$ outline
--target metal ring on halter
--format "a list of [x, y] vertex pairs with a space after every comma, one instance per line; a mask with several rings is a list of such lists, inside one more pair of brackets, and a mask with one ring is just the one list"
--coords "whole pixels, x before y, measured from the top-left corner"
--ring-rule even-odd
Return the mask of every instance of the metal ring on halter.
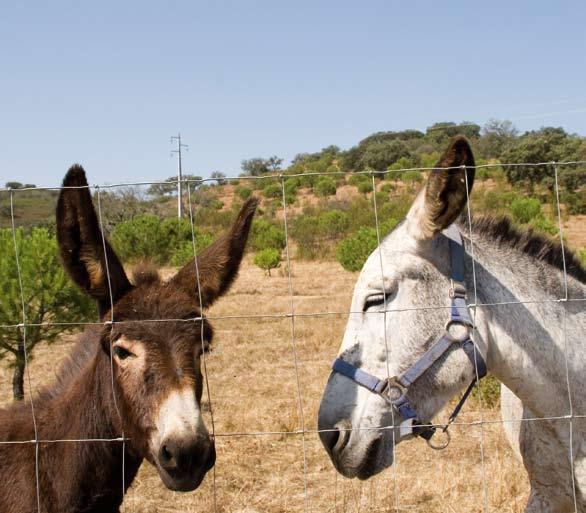
[[[445, 332], [453, 342], [457, 342], [461, 343], [465, 342], [470, 339], [470, 326], [466, 323], [459, 321], [450, 319], [446, 324], [445, 328]], [[457, 337], [450, 332], [450, 328], [454, 326], [461, 326], [464, 328], [464, 332], [461, 336]]]
[[434, 439], [437, 442], [437, 438], [431, 438], [426, 440], [429, 447], [435, 450], [442, 450], [446, 449], [449, 445], [451, 441], [451, 436], [448, 430], [448, 426], [444, 427], [446, 428], [440, 430], [436, 430], [436, 432], [439, 431], [444, 434], [444, 438], [442, 442], [438, 443], [434, 443]]
[[399, 383], [395, 377], [387, 378], [387, 385], [384, 390], [383, 393], [389, 401], [393, 402], [397, 401], [406, 394], [407, 390]]

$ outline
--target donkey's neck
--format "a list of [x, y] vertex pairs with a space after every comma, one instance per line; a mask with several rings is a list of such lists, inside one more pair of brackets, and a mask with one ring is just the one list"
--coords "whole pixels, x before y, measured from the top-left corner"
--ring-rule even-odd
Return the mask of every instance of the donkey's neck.
[[[96, 441], [92, 442], [70, 442], [41, 444], [39, 467], [41, 474], [47, 477], [41, 495], [42, 501], [47, 498], [47, 511], [88, 512], [117, 512], [122, 501], [124, 493], [136, 475], [142, 459], [128, 442]], [[121, 432], [112, 387], [109, 358], [98, 348], [93, 357], [54, 394], [48, 402], [40, 408], [38, 416], [39, 439], [47, 440], [111, 440], [121, 437]], [[83, 340], [82, 343], [92, 343], [98, 345], [95, 341]]]
[[[474, 265], [477, 298], [474, 297], [472, 262], [470, 258], [467, 267], [470, 301], [485, 305], [476, 310], [476, 321], [480, 338], [479, 343], [483, 345], [490, 371], [508, 387], [515, 392], [534, 413], [543, 416], [566, 415], [569, 411], [567, 376], [571, 383], [580, 383], [579, 378], [584, 371], [584, 360], [570, 352], [566, 353], [566, 334], [569, 340], [585, 328], [586, 316], [579, 316], [579, 305], [558, 301], [566, 295], [564, 275], [561, 270], [513, 247], [497, 243], [488, 235], [474, 234]], [[585, 285], [569, 275], [566, 280], [571, 293], [585, 297]], [[468, 244], [468, 255], [472, 253], [472, 247]]]

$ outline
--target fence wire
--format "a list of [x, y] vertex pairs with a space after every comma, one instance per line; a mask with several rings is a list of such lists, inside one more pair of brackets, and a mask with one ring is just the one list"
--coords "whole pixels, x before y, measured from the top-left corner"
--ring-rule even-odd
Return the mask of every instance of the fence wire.
[[[123, 456], [121, 482], [123, 496], [126, 490], [124, 457], [126, 444], [131, 441], [123, 432], [111, 438], [61, 439], [45, 440], [38, 435], [35, 399], [28, 358], [26, 339], [27, 328], [57, 326], [68, 328], [79, 326], [104, 325], [113, 330], [116, 324], [155, 322], [200, 322], [203, 373], [210, 414], [213, 439], [261, 437], [298, 437], [301, 441], [301, 457], [303, 464], [303, 508], [306, 513], [312, 510], [311, 492], [308, 472], [307, 437], [334, 430], [309, 429], [306, 424], [300, 373], [301, 364], [297, 342], [296, 318], [308, 318], [347, 317], [355, 314], [383, 315], [387, 378], [391, 377], [390, 363], [392, 355], [392, 347], [387, 334], [387, 316], [394, 313], [450, 309], [445, 304], [416, 306], [407, 308], [386, 308], [381, 312], [323, 310], [306, 313], [296, 311], [292, 269], [291, 242], [285, 184], [288, 179], [302, 177], [345, 176], [349, 173], [334, 172], [227, 177], [221, 179], [228, 184], [234, 180], [241, 181], [278, 180], [280, 184], [285, 244], [285, 256], [289, 309], [279, 313], [267, 313], [216, 315], [205, 315], [206, 320], [243, 320], [290, 319], [291, 353], [295, 382], [295, 393], [300, 426], [296, 429], [239, 431], [221, 432], [217, 431], [210, 389], [210, 376], [205, 348], [203, 315], [185, 319], [149, 319], [118, 321], [114, 319], [114, 298], [110, 277], [102, 212], [101, 191], [130, 186], [161, 185], [177, 184], [177, 181], [145, 181], [87, 186], [95, 195], [105, 261], [111, 310], [110, 320], [98, 322], [53, 322], [29, 323], [18, 247], [14, 195], [27, 191], [59, 191], [64, 187], [45, 187], [14, 189], [0, 188], [0, 192], [9, 193], [11, 225], [23, 316], [12, 323], [0, 325], [1, 329], [22, 330], [29, 397], [35, 439], [16, 441], [0, 441], [0, 445], [35, 444], [35, 471], [37, 507], [41, 513], [39, 445], [60, 443], [73, 444], [115, 443], [121, 446]], [[567, 421], [569, 432], [569, 459], [574, 511], [579, 512], [574, 474], [574, 420], [586, 418], [586, 412], [575, 412], [572, 397], [567, 329], [567, 309], [570, 302], [581, 306], [586, 298], [569, 297], [559, 180], [559, 168], [563, 166], [566, 174], [584, 173], [584, 169], [567, 169], [585, 165], [586, 161], [559, 162], [487, 164], [476, 166], [476, 169], [519, 167], [529, 168], [548, 167], [553, 170], [557, 227], [562, 252], [564, 293], [562, 297], [539, 300], [524, 298], [518, 300], [487, 303], [478, 300], [474, 233], [472, 225], [472, 199], [467, 195], [467, 215], [469, 252], [472, 262], [472, 282], [473, 299], [469, 305], [476, 330], [476, 316], [479, 310], [518, 305], [553, 304], [561, 308], [565, 375], [569, 409], [568, 414], [516, 419], [491, 419], [487, 417], [481, 394], [479, 419], [471, 421], [456, 420], [452, 426], [480, 430], [479, 454], [483, 495], [482, 500], [484, 513], [489, 511], [488, 479], [485, 458], [484, 426], [541, 422]], [[375, 179], [394, 174], [398, 176], [407, 171], [428, 172], [432, 167], [415, 167], [396, 170], [354, 172], [353, 175], [369, 175], [372, 183], [372, 203], [378, 248], [381, 281], [385, 280], [384, 258], [381, 249], [382, 237], [376, 196], [377, 186]], [[218, 180], [213, 178], [186, 181], [190, 226], [196, 274], [197, 297], [202, 313], [204, 308], [197, 255], [196, 238], [197, 225], [190, 185], [199, 185]], [[400, 501], [397, 454], [393, 443], [393, 464], [392, 481], [395, 502], [394, 509], [397, 513], [410, 507]], [[391, 431], [393, 435], [400, 422], [396, 422], [392, 411], [391, 425], [368, 427], [335, 428], [340, 431]], [[110, 373], [114, 406], [122, 426], [122, 415], [116, 401], [116, 387], [113, 358], [110, 353]], [[339, 491], [339, 478], [334, 470], [334, 500], [333, 511], [338, 511]], [[212, 477], [213, 501], [214, 511], [218, 511], [216, 471], [214, 466]], [[348, 507], [345, 493], [341, 498], [343, 511]], [[443, 423], [429, 425], [441, 429]], [[352, 291], [348, 290], [339, 294], [350, 295]], [[359, 500], [363, 500], [361, 486]]]

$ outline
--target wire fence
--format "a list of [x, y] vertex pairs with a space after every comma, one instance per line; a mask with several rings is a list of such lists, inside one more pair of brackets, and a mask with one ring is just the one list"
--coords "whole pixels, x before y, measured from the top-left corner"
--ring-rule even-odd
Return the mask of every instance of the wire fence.
[[[287, 180], [304, 176], [345, 176], [346, 172], [330, 172], [321, 173], [281, 174], [266, 176], [242, 176], [221, 178], [227, 184], [234, 180], [241, 181], [277, 180], [281, 188], [281, 205], [285, 244], [284, 255], [289, 306], [288, 311], [278, 312], [235, 313], [204, 316], [207, 321], [234, 320], [259, 321], [285, 319], [290, 320], [290, 350], [295, 383], [295, 396], [299, 426], [282, 430], [218, 431], [214, 417], [213, 398], [210, 390], [208, 356], [205, 350], [204, 326], [201, 321], [202, 367], [211, 422], [211, 435], [216, 439], [277, 436], [299, 438], [301, 442], [300, 458], [303, 468], [303, 511], [312, 511], [311, 486], [308, 480], [307, 437], [314, 437], [322, 431], [307, 426], [300, 374], [299, 339], [297, 320], [308, 318], [325, 319], [336, 316], [347, 316], [352, 314], [383, 315], [385, 327], [388, 315], [404, 312], [421, 312], [450, 309], [449, 305], [437, 304], [398, 308], [385, 308], [382, 312], [327, 309], [308, 312], [296, 311], [290, 226], [292, 216], [288, 211], [285, 185]], [[487, 164], [478, 166], [477, 169], [520, 167], [530, 170], [537, 167], [546, 167], [552, 171], [554, 178], [555, 214], [563, 261], [563, 296], [536, 300], [529, 298], [496, 302], [483, 302], [478, 299], [474, 232], [472, 228], [472, 198], [467, 198], [467, 232], [462, 235], [468, 239], [469, 254], [472, 258], [472, 283], [468, 284], [471, 296], [469, 306], [475, 320], [478, 310], [496, 307], [543, 304], [560, 305], [562, 310], [565, 374], [562, 378], [566, 381], [569, 409], [566, 414], [517, 419], [494, 419], [485, 417], [485, 407], [481, 405], [479, 418], [471, 421], [455, 421], [453, 426], [470, 429], [480, 429], [480, 462], [483, 489], [482, 512], [490, 511], [490, 499], [487, 487], [489, 480], [486, 467], [485, 427], [496, 424], [566, 421], [569, 437], [569, 460], [574, 510], [579, 511], [577, 486], [574, 480], [574, 451], [575, 421], [586, 418], [586, 412], [574, 410], [568, 345], [577, 341], [567, 341], [567, 304], [583, 305], [586, 297], [570, 297], [567, 268], [563, 250], [565, 246], [563, 215], [560, 200], [559, 170], [564, 167], [564, 173], [585, 173], [586, 160], [561, 162]], [[36, 190], [60, 191], [63, 187], [44, 187], [13, 189], [0, 188], [0, 193], [8, 193], [10, 200], [10, 215], [22, 307], [21, 318], [0, 326], [0, 330], [22, 330], [24, 340], [26, 373], [31, 414], [34, 430], [34, 440], [0, 441], [0, 445], [34, 444], [35, 449], [35, 474], [38, 512], [43, 511], [41, 504], [39, 449], [41, 444], [68, 443], [120, 443], [124, 456], [126, 444], [132, 441], [124, 432], [109, 438], [58, 439], [44, 440], [38, 433], [34, 389], [32, 381], [26, 342], [27, 329], [50, 326], [69, 328], [77, 326], [103, 325], [113, 330], [115, 326], [130, 323], [198, 322], [203, 320], [203, 315], [178, 319], [114, 320], [114, 300], [107, 257], [101, 196], [102, 191], [131, 186], [169, 185], [170, 181], [141, 181], [101, 185], [92, 185], [88, 188], [94, 192], [106, 263], [111, 312], [109, 319], [96, 322], [69, 322], [47, 321], [39, 323], [29, 322], [16, 235], [17, 228], [14, 197], [25, 191]], [[356, 172], [352, 174], [371, 176], [372, 186], [371, 200], [379, 249], [380, 274], [383, 285], [385, 277], [385, 257], [380, 248], [385, 234], [381, 232], [377, 201], [377, 179], [395, 173], [399, 176], [406, 171], [428, 172], [432, 168], [416, 167], [397, 170]], [[212, 178], [198, 180], [183, 180], [187, 186], [187, 198], [192, 235], [193, 254], [196, 258], [196, 230], [198, 223], [190, 186], [218, 181]], [[395, 456], [392, 477], [395, 502], [393, 507], [396, 512], [405, 510], [401, 501], [398, 464]], [[384, 329], [387, 377], [391, 377], [390, 363], [393, 357], [392, 335]], [[399, 423], [393, 416], [391, 425], [368, 427], [350, 427], [348, 431], [394, 431]], [[110, 351], [111, 386], [117, 415], [123, 415], [115, 401], [117, 396], [113, 357]], [[193, 291], [203, 313], [204, 305], [201, 294], [200, 271], [195, 258], [197, 289]], [[213, 504], [215, 512], [220, 509], [216, 495], [216, 475], [214, 467], [212, 476]], [[337, 492], [340, 483], [336, 476], [334, 487], [334, 511], [338, 511]], [[125, 492], [125, 461], [123, 460], [120, 485]], [[351, 290], [340, 290], [339, 294], [350, 296]], [[444, 424], [431, 424], [440, 429]], [[322, 381], [325, 387], [326, 378], [324, 374]]]

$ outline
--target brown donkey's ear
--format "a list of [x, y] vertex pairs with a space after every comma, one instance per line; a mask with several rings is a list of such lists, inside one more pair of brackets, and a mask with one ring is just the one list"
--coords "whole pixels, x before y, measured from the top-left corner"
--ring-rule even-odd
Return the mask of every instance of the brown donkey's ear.
[[[130, 289], [131, 285], [118, 258], [107, 241], [105, 242], [107, 261], [104, 255], [104, 242], [88, 186], [84, 169], [79, 165], [74, 165], [69, 170], [64, 179], [57, 206], [57, 234], [62, 262], [66, 270], [76, 283], [98, 302], [100, 317], [111, 307], [110, 286], [112, 293], [112, 301], [116, 301], [120, 296]], [[108, 273], [110, 277], [110, 285], [108, 281]]]
[[408, 228], [410, 235], [419, 240], [428, 239], [454, 222], [460, 214], [465, 206], [473, 185], [475, 172], [475, 161], [469, 144], [464, 136], [455, 136], [430, 174], [426, 184], [415, 200], [407, 216]]
[[191, 294], [197, 294], [198, 275], [201, 288], [202, 307], [206, 307], [211, 305], [215, 300], [226, 292], [237, 275], [258, 201], [256, 198], [250, 198], [242, 207], [235, 222], [229, 231], [218, 239], [201, 253], [197, 258], [197, 269], [195, 259], [184, 266], [170, 282]]

